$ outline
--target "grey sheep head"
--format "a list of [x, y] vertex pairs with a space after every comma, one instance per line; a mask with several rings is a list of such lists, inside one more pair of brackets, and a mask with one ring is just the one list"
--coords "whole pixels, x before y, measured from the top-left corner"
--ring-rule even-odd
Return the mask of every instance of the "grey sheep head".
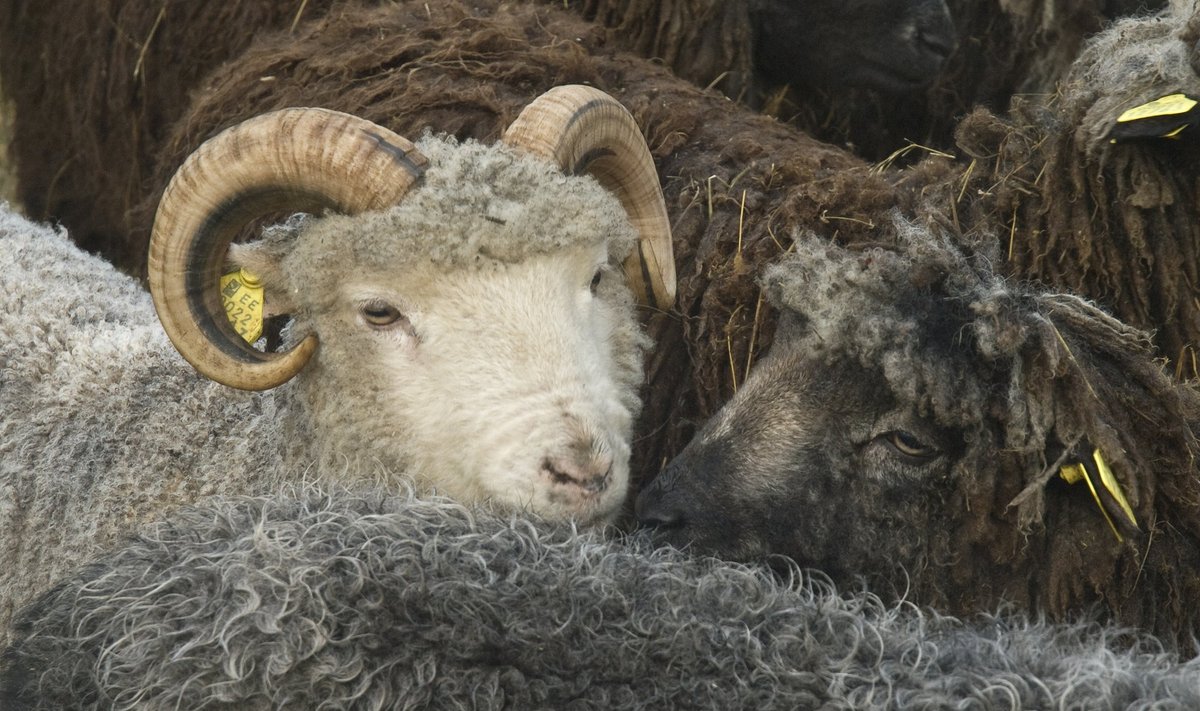
[[[766, 272], [764, 291], [781, 312], [774, 344], [741, 388], [637, 499], [637, 517], [667, 543], [743, 561], [781, 556], [823, 570], [843, 586], [865, 582], [875, 590], [959, 614], [990, 609], [1007, 602], [1062, 618], [1097, 604], [1123, 623], [1140, 624], [1183, 642], [1200, 631], [1194, 606], [1178, 602], [1200, 593], [1200, 483], [1195, 460], [1200, 394], [1193, 386], [1174, 383], [1149, 351], [1147, 335], [1126, 326], [1082, 299], [1008, 283], [994, 273], [987, 255], [971, 254], [931, 229], [899, 221], [900, 247], [853, 252], [814, 238], [798, 241], [795, 254]], [[1060, 478], [1061, 467], [1096, 447], [1102, 451], [1132, 511], [1123, 518], [1108, 494]]]
[[[183, 356], [207, 377], [240, 389], [265, 390], [295, 379], [281, 400], [285, 462], [299, 470], [315, 465], [353, 480], [394, 484], [405, 474], [421, 487], [458, 498], [590, 523], [609, 519], [625, 499], [632, 420], [640, 409], [641, 353], [645, 343], [632, 310], [635, 295], [652, 304], [670, 299], [674, 288], [669, 231], [652, 161], [630, 114], [606, 94], [586, 87], [559, 87], [531, 104], [511, 126], [502, 145], [489, 146], [428, 137], [416, 146], [374, 124], [343, 114], [312, 109], [286, 110], [247, 121], [212, 140], [189, 158], [163, 196], [151, 245], [151, 289], [163, 327]], [[266, 289], [267, 311], [291, 316], [283, 353], [256, 351], [234, 334], [214, 293], [231, 238], [266, 208], [335, 212], [268, 230], [263, 240], [230, 248], [227, 261], [256, 275]]]
[[956, 31], [945, 0], [760, 0], [753, 14], [757, 37], [755, 62], [765, 77], [778, 83], [811, 85], [825, 89], [850, 87], [897, 93], [923, 89], [933, 82], [956, 43]]
[[784, 317], [778, 325], [776, 342], [735, 396], [714, 416], [639, 498], [637, 510], [642, 522], [655, 526], [666, 541], [738, 560], [752, 560], [780, 554], [825, 571], [837, 581], [849, 580], [866, 571], [878, 572], [884, 581], [898, 578], [905, 564], [918, 561], [931, 526], [938, 523], [940, 490], [947, 489], [954, 456], [961, 450], [960, 434], [937, 425], [891, 395], [879, 374], [855, 364], [815, 362], [803, 345], [795, 317]]

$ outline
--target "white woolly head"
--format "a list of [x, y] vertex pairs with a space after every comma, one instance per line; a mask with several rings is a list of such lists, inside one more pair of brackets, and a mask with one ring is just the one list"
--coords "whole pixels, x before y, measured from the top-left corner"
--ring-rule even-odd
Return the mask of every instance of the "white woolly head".
[[232, 250], [232, 261], [258, 274], [267, 288], [268, 310], [293, 314], [290, 341], [314, 332], [321, 342], [314, 360], [296, 379], [311, 438], [303, 450], [353, 477], [393, 476], [402, 469], [421, 485], [464, 500], [532, 510], [549, 518], [610, 519], [626, 496], [632, 422], [637, 413], [643, 344], [620, 264], [634, 246], [636, 237], [619, 202], [590, 178], [567, 176], [550, 164], [506, 148], [427, 137], [417, 144], [431, 164], [422, 182], [394, 209], [351, 217], [299, 218], [269, 231], [261, 242]]

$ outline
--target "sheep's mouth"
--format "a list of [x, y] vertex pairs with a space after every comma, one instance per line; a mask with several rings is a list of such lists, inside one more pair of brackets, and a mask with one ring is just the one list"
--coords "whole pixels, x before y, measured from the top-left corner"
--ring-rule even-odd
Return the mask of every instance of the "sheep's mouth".
[[853, 74], [849, 81], [860, 86], [890, 93], [904, 93], [924, 89], [933, 83], [941, 66], [940, 61], [930, 63], [929, 67], [911, 71], [905, 71], [899, 66], [866, 59]]
[[748, 563], [760, 563], [772, 555], [769, 544], [755, 532], [732, 521], [715, 526], [698, 526], [683, 522], [674, 524], [641, 527], [639, 531], [657, 546], [674, 548], [692, 556], [701, 557], [713, 556], [730, 561]]
[[938, 40], [919, 39], [912, 46], [908, 56], [898, 59], [894, 57], [878, 57], [871, 54], [860, 54], [855, 61], [857, 67], [846, 80], [850, 83], [886, 92], [901, 93], [919, 90], [930, 86], [937, 78], [953, 47]]

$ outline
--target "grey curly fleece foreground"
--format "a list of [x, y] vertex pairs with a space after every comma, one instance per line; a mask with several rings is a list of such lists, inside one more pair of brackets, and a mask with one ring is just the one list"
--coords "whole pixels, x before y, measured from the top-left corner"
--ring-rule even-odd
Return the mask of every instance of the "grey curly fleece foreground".
[[868, 594], [840, 597], [825, 584], [799, 575], [789, 584], [756, 569], [649, 548], [638, 540], [606, 541], [600, 535], [475, 514], [451, 502], [371, 495], [314, 493], [296, 498], [233, 498], [182, 511], [52, 590], [23, 611], [3, 663], [4, 709], [380, 709], [403, 708], [551, 709], [1074, 708], [1200, 709], [1200, 660], [1181, 663], [1148, 640], [1092, 625], [1052, 626], [996, 617], [970, 625], [903, 606], [889, 608]]

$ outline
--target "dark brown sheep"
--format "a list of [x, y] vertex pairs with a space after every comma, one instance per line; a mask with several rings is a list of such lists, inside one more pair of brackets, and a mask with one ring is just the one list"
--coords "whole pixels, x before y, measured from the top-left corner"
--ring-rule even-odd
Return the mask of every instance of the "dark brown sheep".
[[[144, 252], [125, 236], [141, 226], [130, 219], [129, 209], [160, 185], [146, 182], [167, 133], [186, 111], [189, 96], [217, 65], [237, 57], [264, 35], [281, 30], [293, 36], [309, 21], [384, 4], [376, 0], [238, 0], [217, 5], [171, 1], [140, 3], [105, 0], [84, 5], [54, 0], [7, 0], [0, 4], [0, 74], [17, 105], [14, 148], [25, 212], [33, 218], [62, 221], [84, 247], [101, 253], [135, 275], [144, 269]], [[863, 52], [914, 53], [912, 62], [887, 61], [928, 84], [941, 61], [941, 48], [953, 42], [940, 36], [951, 31], [942, 0], [823, 0], [816, 8], [766, 7], [761, 12], [790, 17], [807, 13], [797, 24], [809, 32], [800, 46], [819, 44], [826, 49], [801, 58], [804, 67], [846, 51], [843, 62], [855, 62]], [[753, 72], [752, 27], [747, 4], [696, 0], [663, 3], [662, 14], [674, 14], [673, 25], [650, 42], [618, 43], [581, 26], [573, 33], [591, 36], [590, 47], [628, 45], [649, 55], [668, 54], [690, 69], [684, 76], [707, 83], [717, 74], [736, 69], [727, 59]], [[626, 23], [645, 24], [643, 36], [656, 24], [637, 3], [621, 10]], [[842, 24], [861, 25], [868, 18], [872, 28], [847, 35], [837, 31]], [[903, 33], [919, 24], [925, 45]], [[594, 5], [581, 10], [594, 15], [603, 11]], [[697, 53], [707, 56], [706, 64], [696, 65]], [[562, 5], [558, 0], [539, 0], [548, 6]], [[615, 22], [612, 5], [603, 12]], [[433, 16], [426, 13], [421, 22], [428, 25]], [[784, 36], [777, 45], [793, 46]], [[683, 49], [699, 39], [695, 49]], [[926, 45], [940, 48], [925, 53]], [[785, 75], [795, 80], [795, 69]]]
[[[378, 6], [379, 0], [233, 0], [217, 4], [164, 0], [148, 3], [103, 0], [83, 4], [53, 0], [5, 0], [0, 3], [0, 76], [17, 108], [13, 156], [20, 172], [19, 198], [31, 218], [63, 222], [77, 241], [136, 275], [144, 270], [144, 254], [126, 237], [135, 228], [128, 211], [156, 186], [146, 182], [166, 134], [186, 111], [190, 95], [217, 65], [232, 59], [268, 33], [297, 30], [303, 24], [354, 6]], [[878, 159], [913, 141], [948, 148], [955, 121], [978, 103], [1003, 111], [1015, 91], [1045, 91], [1069, 63], [1082, 37], [1125, 8], [1097, 0], [1062, 7], [999, 0], [949, 0], [960, 41], [938, 83], [929, 91], [911, 91], [879, 100], [868, 90], [808, 83], [790, 72], [755, 63], [755, 17], [797, 12], [789, 0], [760, 0], [732, 3], [719, 0], [535, 0], [549, 6], [567, 6], [609, 28], [602, 39], [580, 28], [594, 46], [621, 48], [662, 61], [684, 77], [760, 106], [765, 100], [773, 114], [818, 137]], [[929, 35], [945, 34], [942, 0], [903, 0], [896, 13], [921, 13]], [[860, 30], [857, 34], [825, 38], [824, 43], [850, 47], [889, 45]], [[804, 3], [806, 12], [833, 10], [858, 19], [863, 2]], [[810, 23], [814, 27], [840, 19], [836, 14]], [[865, 4], [886, 7], [897, 0], [874, 0]], [[781, 84], [795, 85], [787, 95], [779, 92]], [[1026, 79], [1039, 76], [1036, 89]], [[862, 20], [845, 23], [859, 29]]]

